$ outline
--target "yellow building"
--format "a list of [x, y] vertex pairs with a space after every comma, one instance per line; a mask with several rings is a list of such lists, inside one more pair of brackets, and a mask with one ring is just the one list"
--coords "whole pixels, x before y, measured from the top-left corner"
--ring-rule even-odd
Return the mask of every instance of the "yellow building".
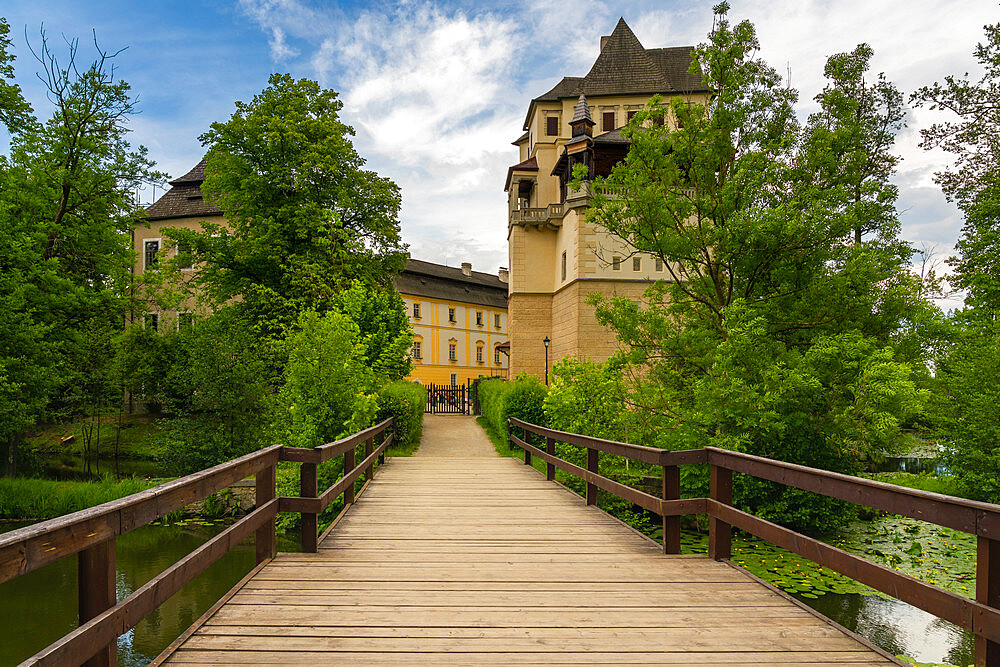
[[[425, 384], [463, 384], [480, 376], [507, 375], [508, 361], [505, 347], [497, 349], [507, 341], [507, 270], [502, 268], [498, 275], [472, 271], [470, 263], [454, 268], [411, 259], [394, 284], [403, 296], [415, 334], [413, 352], [415, 370], [410, 378]], [[134, 270], [138, 277], [178, 250], [166, 247], [163, 227], [184, 227], [200, 229], [204, 223], [224, 224], [221, 210], [203, 200], [201, 189], [205, 164], [203, 160], [189, 172], [171, 183], [171, 189], [147, 208], [146, 224], [138, 226], [134, 232], [134, 248], [137, 258]], [[188, 299], [177, 307], [165, 310], [151, 304], [134, 315], [149, 326], [159, 329], [183, 326], [198, 314], [195, 299]]]
[[578, 191], [571, 187], [573, 166], [587, 164], [592, 175], [605, 175], [628, 153], [629, 143], [619, 131], [654, 94], [702, 102], [707, 93], [700, 76], [689, 74], [693, 46], [645, 49], [622, 19], [611, 35], [602, 37], [600, 54], [586, 77], [564, 77], [554, 88], [530, 101], [523, 128], [525, 132], [514, 144], [519, 148], [519, 163], [509, 169], [505, 186], [509, 205], [508, 236], [509, 261], [510, 371], [514, 374], [526, 371], [541, 378], [545, 375], [546, 339], [550, 339], [548, 354], [550, 364], [566, 356], [604, 360], [618, 348], [613, 333], [597, 322], [593, 308], [584, 302], [589, 294], [617, 295], [639, 300], [650, 281], [666, 277], [660, 260], [638, 252], [585, 220], [589, 196], [586, 182]]
[[[133, 246], [137, 259], [133, 270], [137, 277], [154, 267], [166, 257], [177, 252], [177, 248], [168, 248], [162, 229], [167, 227], [201, 229], [204, 222], [224, 224], [221, 210], [203, 199], [201, 185], [204, 180], [205, 159], [186, 174], [170, 182], [171, 188], [146, 209], [145, 224], [137, 226], [133, 232]], [[164, 310], [153, 304], [149, 304], [142, 311], [133, 315], [153, 328], [174, 327], [183, 326], [198, 315], [195, 299], [188, 299], [174, 308]]]
[[473, 271], [469, 262], [457, 268], [411, 259], [394, 284], [405, 301], [414, 333], [413, 356], [414, 370], [409, 379], [425, 384], [464, 385], [467, 381], [482, 376], [507, 376], [508, 363], [505, 344], [507, 340], [507, 270], [503, 269], [496, 275]]

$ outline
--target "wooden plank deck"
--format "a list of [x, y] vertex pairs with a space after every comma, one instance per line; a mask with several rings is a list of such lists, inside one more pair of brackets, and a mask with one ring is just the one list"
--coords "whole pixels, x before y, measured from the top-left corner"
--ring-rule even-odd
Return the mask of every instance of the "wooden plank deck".
[[678, 664], [883, 665], [895, 663], [732, 567], [700, 556], [664, 556], [656, 545], [514, 460], [488, 457], [419, 457], [390, 459], [315, 554], [280, 554], [251, 578], [167, 659], [170, 664], [411, 663]]

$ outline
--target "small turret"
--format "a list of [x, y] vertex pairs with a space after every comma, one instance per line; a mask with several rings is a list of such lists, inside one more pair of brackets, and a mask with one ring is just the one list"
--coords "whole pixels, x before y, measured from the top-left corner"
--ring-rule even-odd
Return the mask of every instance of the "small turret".
[[573, 118], [570, 122], [573, 137], [584, 136], [593, 136], [592, 128], [595, 124], [592, 118], [589, 106], [586, 99], [585, 95], [581, 93], [575, 108]]

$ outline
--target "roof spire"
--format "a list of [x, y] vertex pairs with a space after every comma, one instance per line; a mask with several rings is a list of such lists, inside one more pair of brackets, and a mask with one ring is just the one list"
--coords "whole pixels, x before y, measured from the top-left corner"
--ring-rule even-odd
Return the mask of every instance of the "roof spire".
[[580, 121], [587, 121], [591, 124], [595, 124], [592, 119], [590, 109], [585, 94], [581, 93], [574, 110], [574, 116], [571, 123], [576, 123]]

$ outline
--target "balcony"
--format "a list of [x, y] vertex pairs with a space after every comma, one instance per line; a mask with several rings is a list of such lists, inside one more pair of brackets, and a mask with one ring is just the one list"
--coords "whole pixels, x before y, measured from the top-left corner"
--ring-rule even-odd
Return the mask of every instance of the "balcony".
[[561, 226], [564, 213], [564, 205], [561, 203], [555, 203], [542, 208], [523, 208], [511, 211], [510, 216], [510, 224], [542, 226], [554, 229]]

